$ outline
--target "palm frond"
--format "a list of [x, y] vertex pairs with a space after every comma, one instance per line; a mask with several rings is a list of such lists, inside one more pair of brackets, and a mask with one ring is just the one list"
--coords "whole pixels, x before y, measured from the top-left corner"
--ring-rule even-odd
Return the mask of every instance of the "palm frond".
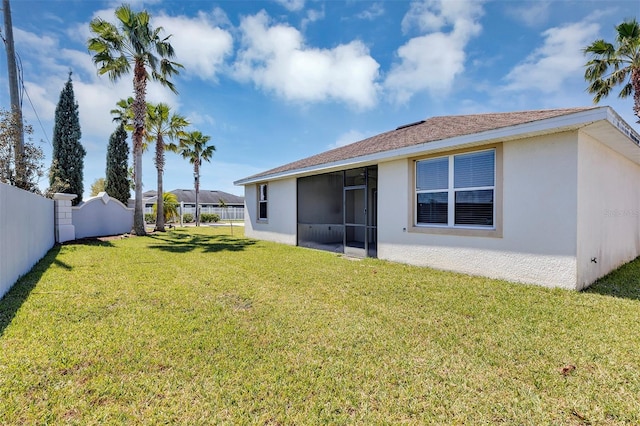
[[640, 39], [640, 25], [635, 19], [623, 22], [616, 27], [617, 33], [617, 41], [622, 44], [623, 44], [625, 40]]
[[610, 43], [609, 43], [604, 40], [600, 39], [595, 41], [590, 45], [582, 50], [585, 54], [589, 53], [595, 56], [600, 56], [606, 58], [611, 57], [615, 51], [615, 47]]
[[592, 56], [586, 64], [584, 78], [589, 84], [586, 91], [594, 95], [593, 102], [598, 103], [603, 98], [607, 97], [616, 86], [623, 86], [618, 95], [622, 99], [634, 94], [634, 111], [640, 109], [638, 93], [634, 93], [640, 88], [632, 86], [631, 78], [640, 68], [640, 26], [636, 19], [624, 21], [616, 27], [617, 35], [615, 45], [602, 39], [596, 40], [584, 49], [583, 54]]

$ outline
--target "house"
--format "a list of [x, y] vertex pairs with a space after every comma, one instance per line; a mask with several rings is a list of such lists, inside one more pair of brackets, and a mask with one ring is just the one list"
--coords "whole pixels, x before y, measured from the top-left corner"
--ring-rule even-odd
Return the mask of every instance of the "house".
[[245, 236], [359, 256], [366, 256], [513, 281], [579, 290], [624, 263], [640, 255], [640, 136], [608, 106], [436, 117], [408, 125], [234, 182], [245, 187]]
[[[219, 208], [221, 200], [230, 208], [244, 208], [244, 201], [243, 197], [228, 193], [223, 191], [209, 190], [204, 190], [200, 189], [198, 196], [198, 202], [201, 209]], [[189, 208], [195, 208], [195, 190], [176, 189], [169, 192], [175, 195], [179, 203], [183, 203], [184, 207]], [[151, 190], [143, 193], [143, 201], [146, 212], [151, 213], [153, 207], [157, 201], [157, 191]], [[133, 207], [134, 200], [132, 199], [128, 202]]]
[[[222, 201], [230, 208], [244, 208], [244, 198], [240, 196], [234, 195], [226, 192], [213, 190], [204, 190], [200, 189], [198, 196], [198, 202], [201, 208], [215, 208], [220, 207], [220, 202]], [[191, 207], [195, 207], [195, 190], [176, 189], [170, 192], [177, 196], [177, 198], [179, 203], [184, 203], [185, 206]]]
[[[200, 213], [216, 213], [221, 219], [242, 220], [244, 217], [244, 201], [243, 197], [232, 194], [222, 191], [201, 189], [199, 192], [198, 202], [200, 209]], [[179, 211], [180, 214], [195, 214], [195, 190], [176, 189], [169, 192], [175, 195], [180, 206]], [[151, 190], [143, 193], [144, 214], [149, 214], [153, 213], [153, 207], [157, 201], [157, 191]], [[130, 198], [129, 203], [130, 208], [134, 206], [135, 200]], [[221, 200], [225, 203], [226, 207], [221, 209]]]

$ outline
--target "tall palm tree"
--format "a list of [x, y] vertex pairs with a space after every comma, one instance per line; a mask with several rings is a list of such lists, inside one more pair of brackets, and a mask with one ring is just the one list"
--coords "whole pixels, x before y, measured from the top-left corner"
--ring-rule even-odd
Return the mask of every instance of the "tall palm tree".
[[634, 18], [623, 22], [616, 27], [617, 35], [615, 45], [602, 39], [597, 40], [583, 50], [585, 54], [590, 54], [593, 58], [586, 63], [585, 78], [590, 84], [588, 88], [589, 93], [594, 94], [594, 103], [598, 103], [603, 97], [607, 97], [614, 86], [621, 85], [623, 86], [619, 94], [619, 98], [625, 98], [632, 94], [634, 98], [633, 112], [640, 119], [640, 25]]
[[[157, 170], [157, 194], [163, 194], [163, 176], [165, 161], [165, 149], [172, 151], [177, 151], [177, 145], [171, 141], [176, 140], [185, 135], [184, 129], [189, 123], [186, 118], [176, 113], [170, 114], [170, 108], [167, 104], [161, 103], [156, 105], [149, 103], [147, 105], [147, 127], [145, 137], [149, 143], [155, 142], [155, 166]], [[165, 232], [165, 219], [163, 205], [163, 197], [158, 197], [158, 205], [155, 230]]]
[[200, 218], [198, 207], [200, 171], [200, 167], [203, 160], [209, 162], [213, 155], [216, 149], [214, 145], [207, 145], [207, 143], [210, 139], [210, 136], [205, 136], [199, 131], [192, 131], [180, 139], [180, 144], [177, 151], [194, 166], [194, 182], [195, 192], [196, 214], [196, 226], [199, 226]]
[[133, 69], [134, 102], [132, 106], [133, 112], [133, 140], [135, 189], [134, 232], [139, 235], [146, 235], [142, 201], [142, 150], [146, 113], [146, 90], [148, 79], [153, 79], [177, 93], [174, 85], [168, 78], [177, 73], [181, 65], [170, 60], [175, 56], [174, 50], [169, 41], [170, 36], [161, 38], [162, 26], [154, 29], [150, 25], [150, 15], [145, 11], [133, 12], [128, 4], [116, 8], [115, 15], [119, 22], [117, 26], [98, 17], [90, 21], [90, 28], [95, 37], [88, 39], [88, 49], [94, 53], [93, 60], [98, 67], [99, 74], [107, 74], [111, 81], [115, 81]]

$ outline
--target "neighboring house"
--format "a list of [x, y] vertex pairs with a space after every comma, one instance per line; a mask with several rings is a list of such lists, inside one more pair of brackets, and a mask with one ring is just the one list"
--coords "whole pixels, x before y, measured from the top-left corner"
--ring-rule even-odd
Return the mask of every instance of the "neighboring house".
[[[244, 198], [240, 196], [235, 195], [221, 191], [209, 190], [204, 190], [200, 189], [198, 196], [198, 202], [201, 208], [215, 208], [219, 207], [221, 199], [230, 208], [244, 208]], [[178, 202], [182, 202], [187, 207], [195, 207], [195, 190], [176, 189], [170, 192], [176, 195]]]
[[[221, 191], [209, 190], [200, 190], [198, 202], [201, 209], [206, 209], [219, 208], [221, 199], [230, 208], [244, 208], [244, 198], [240, 196], [235, 195]], [[183, 203], [185, 208], [195, 208], [195, 190], [176, 189], [171, 191], [177, 197], [178, 203]], [[151, 190], [143, 193], [143, 201], [146, 212], [151, 213], [153, 207], [157, 200], [157, 191]], [[134, 202], [132, 198], [129, 203], [132, 207]]]
[[[200, 189], [198, 202], [200, 209], [200, 213], [216, 213], [221, 219], [242, 220], [244, 217], [244, 198], [236, 195], [221, 191], [209, 190], [204, 190]], [[176, 189], [171, 191], [177, 198], [179, 205], [179, 214], [195, 214], [195, 190]], [[157, 201], [157, 191], [151, 190], [143, 193], [144, 214], [149, 214], [153, 213], [153, 207]], [[130, 198], [129, 203], [130, 208], [134, 206], [134, 200]], [[226, 205], [225, 209], [220, 207], [221, 199]]]
[[640, 136], [608, 106], [438, 117], [415, 123], [234, 182], [245, 187], [245, 235], [249, 237], [442, 269], [552, 287], [580, 290], [620, 265], [640, 256]]

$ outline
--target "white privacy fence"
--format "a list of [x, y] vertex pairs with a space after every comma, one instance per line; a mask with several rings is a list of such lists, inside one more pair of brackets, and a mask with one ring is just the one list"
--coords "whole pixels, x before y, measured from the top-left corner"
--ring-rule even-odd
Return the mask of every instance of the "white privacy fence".
[[122, 234], [130, 232], [133, 224], [133, 209], [128, 208], [118, 201], [109, 197], [106, 193], [102, 193], [85, 201], [78, 206], [72, 207], [71, 202], [75, 198], [75, 194], [55, 194], [53, 200], [4, 184], [0, 182], [0, 298], [49, 251], [56, 242], [63, 242], [83, 238]]
[[129, 208], [116, 199], [111, 197], [104, 192], [100, 192], [97, 196], [90, 198], [78, 206], [72, 208], [72, 222], [74, 229], [76, 239], [83, 238], [123, 234], [130, 232], [133, 228], [134, 216], [134, 209]]
[[54, 201], [0, 182], [0, 299], [21, 276], [25, 274], [52, 248], [55, 243], [54, 210]]
[[[62, 243], [68, 241], [83, 238], [123, 234], [130, 232], [133, 225], [134, 209], [127, 207], [103, 192], [76, 206], [70, 205], [76, 195], [70, 194], [55, 194], [53, 200], [4, 184], [0, 182], [0, 298], [49, 251], [56, 242]], [[200, 214], [215, 213], [223, 220], [244, 220], [244, 208], [232, 207], [223, 208], [217, 207], [200, 207]], [[195, 207], [183, 207], [179, 208], [183, 215], [188, 213], [195, 214]], [[151, 213], [153, 209], [145, 209], [147, 213]]]
[[[221, 220], [244, 220], [244, 207], [229, 207], [225, 208], [205, 206], [200, 206], [200, 214], [217, 214]], [[190, 214], [195, 216], [195, 207], [178, 206], [178, 214], [181, 215]], [[145, 208], [145, 214], [153, 214], [153, 208]]]

